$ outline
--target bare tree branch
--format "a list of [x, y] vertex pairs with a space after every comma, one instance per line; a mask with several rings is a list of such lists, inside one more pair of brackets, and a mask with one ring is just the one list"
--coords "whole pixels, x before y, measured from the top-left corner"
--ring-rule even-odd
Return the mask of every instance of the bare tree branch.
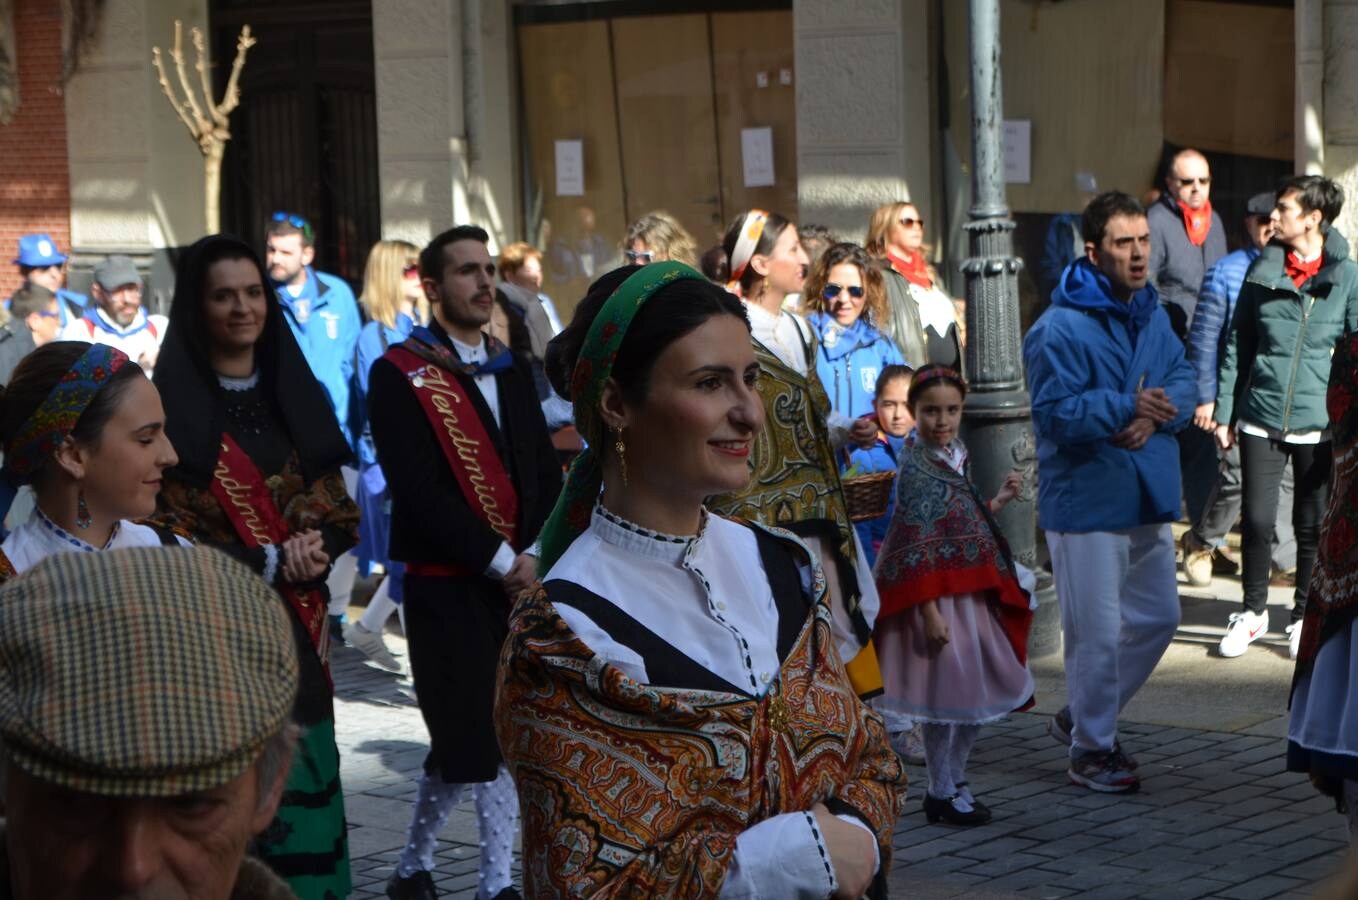
[[184, 56], [182, 50], [182, 23], [176, 19], [175, 26], [175, 41], [171, 56], [175, 64], [179, 82], [184, 92], [186, 101], [195, 121], [198, 125], [198, 132], [200, 141], [203, 134], [209, 130], [211, 124], [204, 115], [198, 103], [193, 89], [189, 82]]
[[198, 73], [206, 108], [212, 119], [218, 126], [225, 127], [227, 123], [225, 117], [221, 115], [213, 101], [213, 92], [208, 72], [207, 54], [203, 32], [195, 26], [191, 31], [191, 37], [196, 53], [196, 63], [195, 67]]
[[153, 47], [153, 63], [157, 71], [160, 85], [170, 104], [195, 141], [199, 140], [198, 130], [185, 107], [176, 97], [166, 74], [160, 48]]
[[245, 63], [247, 51], [257, 43], [250, 30], [250, 26], [245, 24], [238, 38], [237, 51], [222, 101], [216, 108], [221, 114], [223, 127], [226, 123], [226, 115], [235, 109], [239, 103], [240, 95], [238, 85], [239, 77]]

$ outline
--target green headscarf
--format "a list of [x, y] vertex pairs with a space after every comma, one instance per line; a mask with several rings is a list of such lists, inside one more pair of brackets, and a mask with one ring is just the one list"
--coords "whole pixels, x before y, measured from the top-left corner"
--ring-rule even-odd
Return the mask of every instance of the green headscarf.
[[601, 489], [603, 472], [600, 451], [604, 442], [606, 429], [600, 416], [600, 400], [629, 327], [642, 305], [661, 289], [680, 279], [707, 280], [700, 272], [681, 262], [665, 261], [647, 265], [627, 278], [607, 300], [590, 326], [572, 374], [571, 389], [576, 426], [589, 445], [572, 462], [564, 486], [540, 536], [539, 574], [544, 575], [577, 537], [587, 528]]

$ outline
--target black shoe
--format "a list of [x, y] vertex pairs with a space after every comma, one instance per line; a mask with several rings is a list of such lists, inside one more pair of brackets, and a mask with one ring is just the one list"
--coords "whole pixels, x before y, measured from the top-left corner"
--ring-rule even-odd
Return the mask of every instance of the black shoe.
[[[992, 818], [992, 814], [989, 808], [977, 798], [973, 795], [969, 802], [975, 811], [984, 815], [988, 821]], [[964, 781], [955, 783], [955, 787], [960, 790], [969, 787], [969, 782]]]
[[512, 885], [505, 888], [495, 896], [492, 900], [523, 900], [520, 894]]
[[431, 873], [420, 869], [408, 878], [401, 878], [398, 871], [393, 873], [387, 884], [386, 895], [393, 900], [437, 900], [438, 894], [434, 886]]
[[974, 808], [969, 812], [963, 812], [954, 805], [958, 798], [938, 799], [926, 793], [923, 800], [923, 806], [927, 821], [932, 824], [941, 820], [948, 824], [968, 827], [982, 825], [988, 823], [991, 817], [988, 810], [982, 814], [980, 809]]

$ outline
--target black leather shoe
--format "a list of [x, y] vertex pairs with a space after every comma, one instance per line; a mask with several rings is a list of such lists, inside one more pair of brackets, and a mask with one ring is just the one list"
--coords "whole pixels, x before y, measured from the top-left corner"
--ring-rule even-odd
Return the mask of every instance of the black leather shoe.
[[944, 800], [936, 798], [926, 793], [923, 802], [923, 806], [927, 820], [931, 825], [941, 820], [947, 824], [970, 827], [986, 824], [991, 819], [988, 810], [984, 814], [978, 809], [973, 808], [970, 812], [964, 812], [958, 809], [954, 804], [956, 797]]
[[[973, 794], [970, 804], [976, 812], [980, 813], [985, 816], [987, 821], [991, 820], [992, 814], [989, 808], [977, 798]], [[970, 786], [968, 782], [963, 781], [955, 783], [955, 787], [959, 789]]]
[[398, 871], [393, 873], [387, 884], [386, 895], [393, 900], [437, 900], [438, 895], [433, 882], [431, 872], [421, 870], [406, 878], [400, 878]]
[[512, 885], [505, 888], [495, 896], [492, 900], [523, 900], [520, 894]]

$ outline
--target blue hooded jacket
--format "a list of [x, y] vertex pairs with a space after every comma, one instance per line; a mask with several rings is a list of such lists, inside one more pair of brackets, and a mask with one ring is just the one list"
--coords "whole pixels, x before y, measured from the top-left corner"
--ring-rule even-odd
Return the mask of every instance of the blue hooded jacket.
[[[1181, 509], [1179, 451], [1174, 435], [1192, 418], [1195, 396], [1195, 376], [1153, 286], [1148, 285], [1125, 303], [1114, 299], [1108, 279], [1084, 258], [1068, 266], [1052, 296], [1052, 305], [1030, 329], [1023, 342], [1039, 465], [1039, 521], [1044, 530], [1080, 533], [1117, 530], [1177, 520]], [[1129, 450], [1114, 446], [1111, 440], [1132, 421], [1138, 388], [1162, 387], [1178, 411], [1175, 419], [1160, 426], [1141, 449]]]
[[308, 278], [300, 295], [294, 299], [284, 285], [274, 284], [286, 320], [314, 375], [324, 388], [331, 401], [338, 425], [351, 447], [355, 444], [354, 412], [351, 408], [350, 388], [354, 373], [355, 351], [362, 324], [357, 304], [352, 291], [341, 278], [306, 267]]
[[816, 312], [807, 317], [819, 337], [819, 346], [816, 356], [816, 370], [834, 411], [852, 419], [872, 414], [876, 380], [883, 367], [890, 364], [906, 364], [897, 345], [868, 322], [865, 315], [846, 328], [838, 324], [827, 312]]

